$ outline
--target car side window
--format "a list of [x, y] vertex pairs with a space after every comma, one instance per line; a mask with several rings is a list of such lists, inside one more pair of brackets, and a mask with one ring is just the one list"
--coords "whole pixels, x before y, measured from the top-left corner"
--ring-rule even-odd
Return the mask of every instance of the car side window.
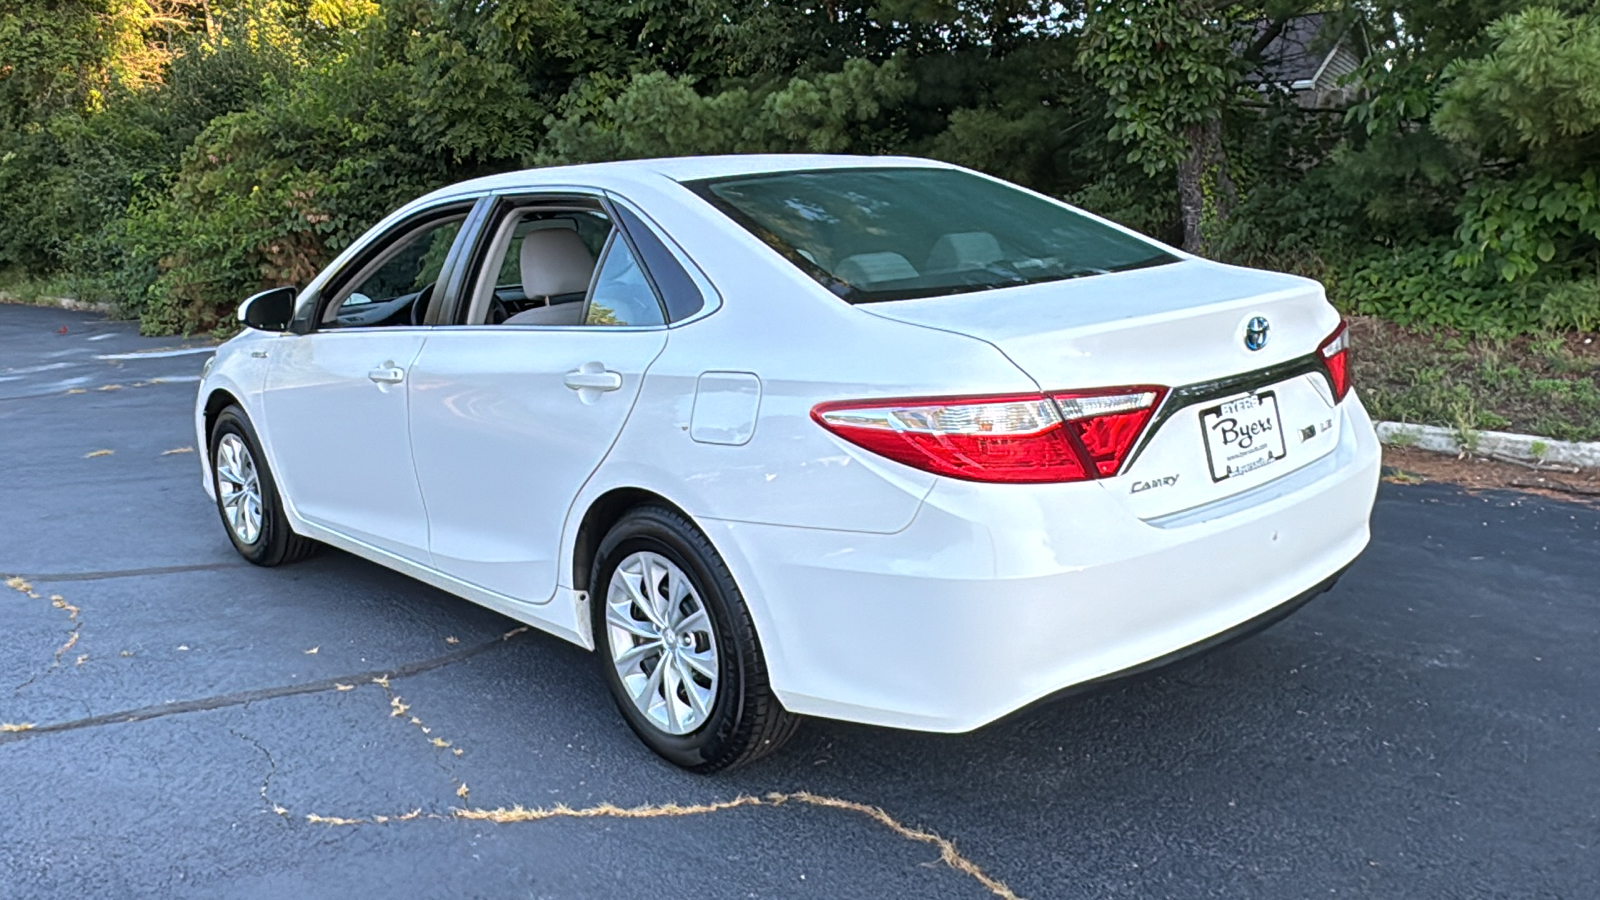
[[574, 199], [571, 205], [552, 203], [509, 209], [486, 232], [486, 241], [462, 322], [473, 325], [552, 326], [662, 326], [667, 320], [657, 293], [627, 238], [599, 204]]
[[532, 207], [507, 211], [488, 232], [487, 244], [462, 322], [475, 325], [583, 325], [586, 298], [600, 257], [612, 230], [610, 219], [597, 209], [556, 209]]
[[678, 322], [700, 311], [706, 305], [706, 299], [695, 282], [652, 229], [627, 207], [618, 205], [616, 209], [620, 224], [626, 231], [644, 266], [649, 272], [672, 322]]
[[421, 324], [428, 306], [434, 299], [434, 289], [465, 218], [463, 214], [436, 219], [397, 236], [393, 242], [358, 271], [350, 284], [341, 287], [327, 305], [320, 322], [322, 328], [365, 327]]
[[665, 324], [665, 319], [656, 295], [628, 244], [621, 234], [613, 235], [590, 292], [584, 324], [611, 326], [649, 326]]

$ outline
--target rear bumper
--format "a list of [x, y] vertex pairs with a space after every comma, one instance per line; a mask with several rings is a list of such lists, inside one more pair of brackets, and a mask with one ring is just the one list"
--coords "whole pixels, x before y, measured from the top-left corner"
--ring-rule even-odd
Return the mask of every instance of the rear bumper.
[[1364, 549], [1379, 472], [1379, 446], [1365, 413], [1354, 399], [1340, 406], [1346, 419], [1337, 448], [1321, 461], [1235, 502], [1161, 521], [1140, 521], [1103, 483], [1033, 486], [987, 485], [941, 480], [908, 527], [894, 534], [864, 534], [710, 520], [703, 523], [743, 586], [761, 634], [774, 689], [789, 710], [799, 713], [926, 731], [967, 732], [1052, 694], [1133, 670], [1207, 643], [1316, 592]]
[[1161, 656], [1106, 675], [1063, 688], [1037, 701], [1029, 707], [1071, 697], [1154, 673], [1183, 661], [1246, 639], [1278, 623], [1320, 595], [1332, 589], [1346, 570], [1341, 569], [1318, 584], [1281, 604], [1224, 631]]

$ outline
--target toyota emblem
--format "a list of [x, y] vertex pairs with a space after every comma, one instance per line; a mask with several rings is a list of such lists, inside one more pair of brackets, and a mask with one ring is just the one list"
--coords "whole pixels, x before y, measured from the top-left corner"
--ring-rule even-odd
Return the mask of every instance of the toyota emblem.
[[1269, 335], [1270, 325], [1266, 317], [1257, 316], [1250, 319], [1246, 327], [1244, 342], [1247, 349], [1253, 351], [1259, 351], [1267, 344]]

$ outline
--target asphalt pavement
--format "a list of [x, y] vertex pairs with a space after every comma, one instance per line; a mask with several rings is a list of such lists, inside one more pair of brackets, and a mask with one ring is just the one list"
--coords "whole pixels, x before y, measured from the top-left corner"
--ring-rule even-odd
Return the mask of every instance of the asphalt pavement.
[[[811, 720], [785, 752], [746, 769], [709, 778], [682, 773], [645, 751], [617, 716], [589, 653], [339, 551], [270, 571], [237, 558], [201, 485], [190, 415], [205, 342], [138, 337], [132, 325], [62, 310], [0, 305], [0, 581], [0, 713], [0, 897], [595, 897], [1042, 898], [1600, 898], [1600, 509], [1513, 493], [1469, 494], [1446, 485], [1382, 485], [1371, 546], [1335, 589], [1264, 633], [1152, 676], [1052, 704], [964, 736], [934, 736]], [[1249, 560], [1218, 560], [1247, 580]]]

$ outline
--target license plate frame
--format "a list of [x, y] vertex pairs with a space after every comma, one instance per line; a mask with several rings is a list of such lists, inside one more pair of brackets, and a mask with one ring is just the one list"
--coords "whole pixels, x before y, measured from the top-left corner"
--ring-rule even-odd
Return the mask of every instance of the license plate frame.
[[1260, 469], [1287, 456], [1287, 443], [1284, 436], [1281, 413], [1275, 391], [1264, 389], [1233, 398], [1201, 410], [1199, 416], [1202, 444], [1205, 449], [1211, 480], [1215, 483]]

